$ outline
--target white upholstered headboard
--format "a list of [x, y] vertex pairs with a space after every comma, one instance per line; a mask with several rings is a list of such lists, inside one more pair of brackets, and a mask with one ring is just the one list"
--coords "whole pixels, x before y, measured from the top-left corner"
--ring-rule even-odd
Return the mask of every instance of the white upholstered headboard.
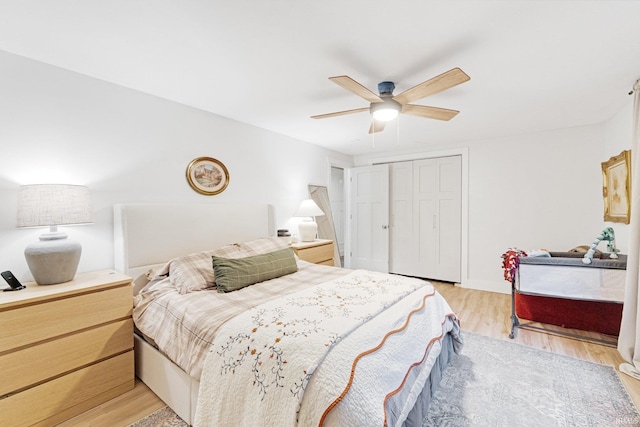
[[200, 251], [214, 249], [222, 245], [275, 235], [275, 224], [273, 206], [265, 204], [114, 204], [114, 228], [115, 270], [136, 278], [144, 273], [152, 266], [163, 263], [178, 256]]

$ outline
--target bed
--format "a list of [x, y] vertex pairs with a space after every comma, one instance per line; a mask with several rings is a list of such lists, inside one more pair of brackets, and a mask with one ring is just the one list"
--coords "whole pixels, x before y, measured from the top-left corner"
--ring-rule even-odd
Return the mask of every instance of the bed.
[[[274, 212], [270, 205], [228, 204], [172, 205], [168, 204], [127, 204], [114, 206], [115, 269], [134, 278], [134, 303], [136, 375], [183, 419], [192, 425], [224, 425], [232, 420], [235, 425], [390, 425], [421, 426], [430, 400], [451, 357], [463, 347], [458, 321], [448, 304], [427, 281], [361, 270], [354, 270], [311, 264], [297, 258], [282, 239], [265, 237], [275, 235]], [[268, 263], [266, 280], [261, 266], [258, 282], [253, 276], [238, 279], [237, 270]], [[214, 268], [203, 269], [203, 263], [210, 265], [213, 258]]]

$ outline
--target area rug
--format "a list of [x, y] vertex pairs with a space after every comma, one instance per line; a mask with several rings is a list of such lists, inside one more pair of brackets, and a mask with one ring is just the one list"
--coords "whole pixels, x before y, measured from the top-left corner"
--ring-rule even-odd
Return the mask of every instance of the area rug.
[[177, 414], [167, 406], [164, 407], [130, 425], [129, 427], [188, 427], [187, 423], [177, 416]]
[[498, 340], [471, 333], [464, 332], [465, 345], [460, 355], [455, 356], [444, 374], [422, 427], [461, 427], [490, 426], [494, 427], [563, 426], [597, 427], [610, 426], [640, 426], [640, 415], [613, 367], [590, 362], [529, 347], [504, 340]]

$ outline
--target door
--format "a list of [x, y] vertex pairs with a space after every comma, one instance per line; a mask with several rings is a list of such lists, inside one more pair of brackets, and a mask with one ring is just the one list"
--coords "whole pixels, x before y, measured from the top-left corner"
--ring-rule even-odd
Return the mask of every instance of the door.
[[418, 251], [417, 255], [422, 277], [452, 282], [460, 282], [461, 245], [461, 156], [454, 156], [441, 158], [414, 161], [414, 228], [417, 232], [418, 244]]
[[460, 282], [461, 273], [461, 156], [448, 157], [402, 162], [391, 166], [391, 239], [390, 272], [451, 282]]
[[379, 165], [360, 167], [350, 169], [350, 191], [351, 197], [349, 218], [351, 234], [350, 267], [355, 269], [359, 268], [383, 272], [389, 272], [389, 165]]
[[389, 268], [391, 272], [412, 276], [419, 276], [416, 242], [414, 235], [413, 212], [413, 161], [390, 163], [390, 243]]

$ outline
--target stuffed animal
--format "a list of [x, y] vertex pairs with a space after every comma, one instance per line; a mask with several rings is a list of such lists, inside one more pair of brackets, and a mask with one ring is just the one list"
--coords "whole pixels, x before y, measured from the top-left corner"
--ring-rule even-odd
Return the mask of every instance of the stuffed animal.
[[594, 241], [582, 259], [583, 264], [591, 264], [593, 256], [596, 250], [596, 246], [602, 241], [607, 241], [607, 250], [612, 253], [608, 256], [613, 259], [618, 258], [617, 253], [620, 250], [615, 247], [615, 234], [613, 228], [607, 226]]

